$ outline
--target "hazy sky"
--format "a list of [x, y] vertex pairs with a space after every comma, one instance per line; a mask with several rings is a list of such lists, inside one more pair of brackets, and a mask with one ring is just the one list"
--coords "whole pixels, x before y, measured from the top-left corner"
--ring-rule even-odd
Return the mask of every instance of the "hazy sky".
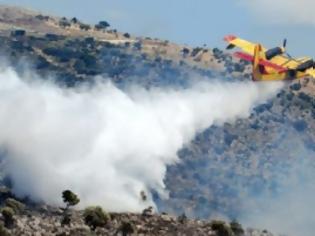
[[128, 32], [135, 35], [156, 37], [194, 46], [206, 44], [210, 47], [223, 47], [222, 39], [224, 35], [232, 33], [254, 41], [260, 41], [267, 46], [277, 46], [286, 36], [288, 40], [288, 47], [290, 53], [297, 56], [305, 54], [315, 56], [315, 47], [312, 51], [313, 40], [315, 42], [315, 18], [311, 9], [315, 8], [315, 1], [311, 0], [209, 0], [160, 0], [156, 1], [150, 0], [92, 0], [88, 1], [78, 0], [0, 0], [0, 3], [17, 5], [44, 11], [44, 12], [61, 16], [71, 17], [75, 16], [85, 22], [94, 23], [100, 20], [107, 20], [113, 27], [123, 32]]

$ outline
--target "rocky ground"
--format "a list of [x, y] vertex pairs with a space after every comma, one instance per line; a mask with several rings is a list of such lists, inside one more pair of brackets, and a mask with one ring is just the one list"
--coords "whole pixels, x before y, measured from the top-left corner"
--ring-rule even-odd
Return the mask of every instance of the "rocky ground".
[[[98, 235], [136, 235], [140, 236], [151, 235], [161, 236], [166, 235], [191, 236], [263, 236], [274, 236], [266, 230], [261, 231], [252, 229], [244, 229], [240, 224], [235, 221], [228, 223], [221, 221], [212, 221], [188, 219], [185, 215], [175, 216], [168, 215], [167, 213], [156, 214], [151, 207], [143, 210], [142, 214], [124, 213], [105, 213], [105, 217], [104, 224], [93, 227], [86, 219], [85, 211], [69, 210], [66, 212], [70, 220], [65, 223], [65, 213], [64, 208], [53, 207], [45, 205], [35, 204], [25, 204], [15, 199], [2, 189], [2, 213], [0, 216], [0, 235], [18, 235], [51, 236], [55, 235], [60, 236], [71, 235], [75, 236]], [[6, 208], [10, 208], [14, 213], [10, 218], [5, 211]], [[94, 222], [99, 222], [101, 217], [94, 218]]]
[[[50, 236], [57, 235], [61, 236], [66, 235], [80, 236], [93, 235], [124, 235], [124, 225], [130, 224], [132, 228], [127, 235], [137, 235], [141, 236], [150, 235], [163, 236], [167, 235], [190, 236], [204, 236], [233, 235], [229, 224], [225, 224], [221, 222], [210, 222], [198, 220], [190, 220], [182, 221], [177, 219], [179, 218], [166, 215], [158, 215], [146, 216], [131, 214], [111, 214], [112, 220], [104, 227], [98, 228], [94, 231], [84, 224], [80, 212], [75, 212], [73, 222], [68, 226], [61, 226], [60, 222], [61, 216], [57, 215], [47, 217], [46, 212], [37, 216], [21, 216], [17, 218], [17, 224], [13, 230], [7, 230], [13, 235], [35, 235]], [[249, 236], [272, 236], [272, 234], [267, 231], [263, 231], [248, 229], [244, 235]], [[220, 230], [215, 230], [217, 226], [224, 228]]]

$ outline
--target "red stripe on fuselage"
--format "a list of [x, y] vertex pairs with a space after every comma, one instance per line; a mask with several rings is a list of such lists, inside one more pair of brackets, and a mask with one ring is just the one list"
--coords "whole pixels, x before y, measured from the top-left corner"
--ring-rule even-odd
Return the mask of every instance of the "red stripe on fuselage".
[[[288, 69], [284, 67], [271, 62], [267, 60], [260, 59], [259, 64], [273, 69], [277, 71], [278, 72], [284, 72], [288, 70]], [[240, 52], [235, 52], [234, 55], [235, 57], [248, 61], [253, 62], [254, 57], [251, 55], [246, 53]]]

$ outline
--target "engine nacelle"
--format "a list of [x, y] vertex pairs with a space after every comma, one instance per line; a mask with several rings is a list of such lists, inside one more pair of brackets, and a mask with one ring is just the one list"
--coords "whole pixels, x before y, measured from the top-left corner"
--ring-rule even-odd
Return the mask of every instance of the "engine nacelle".
[[307, 69], [314, 68], [315, 65], [313, 60], [311, 59], [299, 65], [296, 69], [297, 71], [301, 72], [305, 72]]
[[283, 54], [283, 51], [281, 47], [277, 47], [270, 49], [265, 52], [266, 59], [269, 60], [270, 60], [276, 56]]

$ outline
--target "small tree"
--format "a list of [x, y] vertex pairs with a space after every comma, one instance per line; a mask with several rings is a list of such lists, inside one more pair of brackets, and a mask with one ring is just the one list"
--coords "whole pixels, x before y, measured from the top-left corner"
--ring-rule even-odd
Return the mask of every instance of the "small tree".
[[73, 193], [73, 192], [69, 190], [64, 190], [66, 191], [63, 191], [62, 195], [63, 201], [67, 204], [66, 208], [69, 208], [70, 206], [74, 206], [78, 204], [80, 201], [80, 200], [77, 195]]
[[187, 48], [183, 48], [182, 51], [184, 57], [186, 57], [190, 52], [191, 51]]
[[71, 20], [71, 23], [75, 24], [79, 23], [79, 20], [75, 17], [74, 16]]
[[66, 208], [64, 208], [62, 220], [61, 218], [61, 224], [64, 225], [69, 225], [71, 221], [71, 215], [69, 212], [69, 207], [77, 205], [80, 201], [80, 200], [77, 195], [73, 193], [73, 192], [69, 190], [66, 190], [62, 192], [62, 197], [65, 204], [66, 202]]
[[126, 38], [130, 38], [130, 34], [129, 33], [125, 33], [122, 35]]
[[109, 27], [110, 27], [110, 24], [106, 21], [100, 21], [99, 23], [95, 25], [95, 29], [99, 30], [104, 29], [104, 30]]
[[147, 196], [145, 192], [146, 191], [141, 191], [140, 194], [141, 200], [145, 202], [146, 200], [147, 202]]

